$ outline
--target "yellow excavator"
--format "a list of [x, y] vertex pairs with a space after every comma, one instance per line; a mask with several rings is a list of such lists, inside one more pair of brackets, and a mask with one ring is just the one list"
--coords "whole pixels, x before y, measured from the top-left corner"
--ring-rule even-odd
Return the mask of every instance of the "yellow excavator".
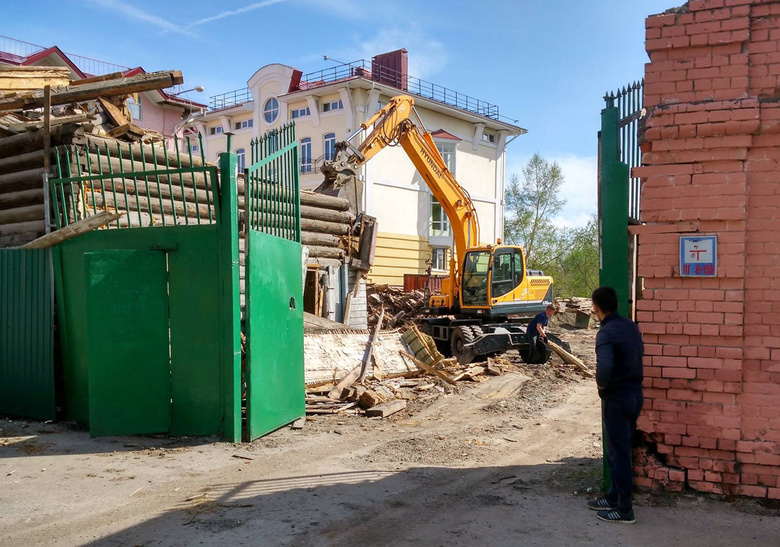
[[[347, 185], [358, 176], [358, 169], [386, 147], [400, 144], [444, 210], [452, 226], [455, 249], [449, 265], [449, 277], [443, 280], [441, 294], [431, 295], [424, 325], [442, 352], [453, 354], [463, 364], [478, 357], [498, 354], [512, 348], [527, 349], [525, 330], [527, 318], [543, 310], [553, 302], [553, 279], [538, 272], [527, 271], [525, 253], [519, 246], [481, 244], [477, 211], [468, 193], [454, 178], [415, 109], [413, 97], [400, 95], [393, 98], [344, 141], [336, 144], [336, 154], [333, 160], [326, 162], [322, 169], [326, 185], [336, 189]], [[351, 141], [363, 131], [370, 131], [357, 147]]]

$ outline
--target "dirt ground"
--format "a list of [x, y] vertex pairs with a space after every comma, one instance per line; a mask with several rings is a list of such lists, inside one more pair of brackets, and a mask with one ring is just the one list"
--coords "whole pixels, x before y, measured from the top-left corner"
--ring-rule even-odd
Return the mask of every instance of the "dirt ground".
[[[131, 437], [90, 439], [87, 432], [71, 424], [0, 419], [0, 545], [290, 545], [456, 545], [777, 545], [780, 529], [779, 513], [752, 500], [721, 501], [694, 495], [670, 496], [639, 494], [636, 500], [637, 525], [630, 526], [600, 523], [584, 501], [596, 496], [601, 472], [600, 407], [592, 380], [583, 379], [562, 365], [517, 366], [517, 371], [476, 383], [461, 383], [454, 393], [418, 399], [404, 411], [384, 420], [351, 415], [315, 417], [300, 431], [284, 428], [256, 442], [234, 445], [203, 438]], [[576, 354], [592, 364], [594, 331], [561, 332]]]

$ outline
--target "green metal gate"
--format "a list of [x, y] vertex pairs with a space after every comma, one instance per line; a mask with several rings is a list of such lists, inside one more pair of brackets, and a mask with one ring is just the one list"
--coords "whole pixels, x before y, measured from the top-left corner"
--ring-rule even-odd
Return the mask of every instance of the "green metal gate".
[[303, 311], [298, 150], [294, 125], [289, 124], [252, 142], [251, 164], [245, 171], [246, 256], [247, 418], [246, 429], [248, 440], [253, 440], [305, 415], [303, 348]]
[[47, 249], [0, 249], [0, 414], [30, 417], [40, 419], [54, 419], [56, 414], [53, 322], [54, 298], [51, 257], [51, 251]]

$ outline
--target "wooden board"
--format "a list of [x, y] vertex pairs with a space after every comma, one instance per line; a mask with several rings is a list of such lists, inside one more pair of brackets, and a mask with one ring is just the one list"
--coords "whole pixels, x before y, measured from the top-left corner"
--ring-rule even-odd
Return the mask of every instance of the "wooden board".
[[54, 87], [67, 86], [70, 84], [70, 69], [66, 67], [18, 66], [0, 66], [0, 90], [7, 91], [30, 91], [42, 89], [47, 85]]
[[366, 416], [371, 417], [379, 417], [384, 418], [396, 413], [406, 408], [407, 404], [407, 401], [402, 399], [395, 399], [384, 403], [383, 403], [367, 410], [366, 411]]

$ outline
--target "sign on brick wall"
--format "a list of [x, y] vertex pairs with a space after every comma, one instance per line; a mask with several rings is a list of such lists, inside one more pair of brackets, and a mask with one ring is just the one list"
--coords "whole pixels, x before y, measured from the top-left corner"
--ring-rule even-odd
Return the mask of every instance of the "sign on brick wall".
[[717, 235], [708, 235], [706, 236], [680, 236], [680, 275], [694, 277], [715, 277], [717, 273]]

